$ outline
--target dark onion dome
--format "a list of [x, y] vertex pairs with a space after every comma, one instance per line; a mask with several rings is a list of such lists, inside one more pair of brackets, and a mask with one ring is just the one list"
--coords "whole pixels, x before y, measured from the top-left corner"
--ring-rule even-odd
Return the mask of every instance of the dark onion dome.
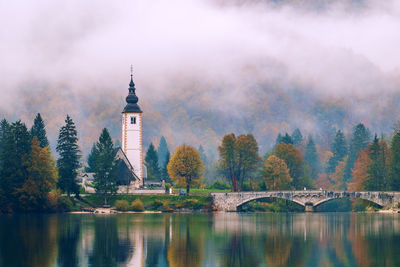
[[138, 99], [138, 98], [135, 93], [135, 85], [133, 81], [132, 74], [131, 75], [131, 80], [129, 84], [129, 93], [127, 97], [126, 98], [127, 105], [125, 107], [123, 111], [123, 113], [142, 113], [142, 112], [138, 104], [137, 105]]

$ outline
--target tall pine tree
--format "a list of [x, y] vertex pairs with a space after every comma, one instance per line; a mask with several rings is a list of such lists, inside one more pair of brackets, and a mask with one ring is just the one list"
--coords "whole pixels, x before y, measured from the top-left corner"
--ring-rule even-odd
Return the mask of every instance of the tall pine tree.
[[104, 128], [99, 138], [99, 140], [96, 144], [96, 152], [94, 156], [94, 180], [96, 192], [102, 194], [104, 198], [106, 205], [108, 196], [116, 193], [118, 189], [118, 179], [116, 167], [117, 163], [116, 153], [114, 147], [112, 140], [107, 129]]
[[331, 152], [333, 153], [332, 157], [330, 157], [328, 161], [327, 172], [330, 173], [334, 173], [339, 162], [343, 160], [343, 159], [347, 154], [347, 146], [345, 138], [343, 133], [341, 130], [337, 130], [335, 138], [331, 146]]
[[78, 144], [77, 130], [74, 123], [71, 118], [67, 115], [65, 122], [65, 125], [61, 127], [59, 134], [56, 150], [60, 156], [57, 161], [57, 165], [59, 173], [58, 186], [62, 191], [67, 193], [69, 197], [71, 193], [79, 194], [79, 187], [76, 180], [78, 174], [78, 170], [80, 166], [80, 157], [81, 159], [80, 150]]
[[32, 137], [36, 136], [38, 141], [39, 141], [41, 147], [43, 148], [47, 146], [49, 146], [49, 144], [46, 133], [44, 121], [43, 120], [40, 113], [39, 112], [34, 120], [34, 123], [30, 131]]
[[293, 140], [291, 136], [287, 133], [284, 133], [286, 134], [282, 137], [281, 142], [282, 142], [286, 144], [293, 144]]
[[305, 161], [307, 162], [310, 167], [311, 171], [311, 176], [314, 180], [318, 178], [318, 174], [320, 171], [320, 164], [316, 148], [315, 144], [311, 135], [310, 135], [308, 139], [308, 142], [306, 146], [305, 153], [304, 158], [305, 156]]
[[301, 132], [297, 127], [293, 132], [291, 137], [293, 142], [293, 145], [297, 147], [303, 142], [303, 137]]
[[205, 153], [204, 149], [201, 144], [198, 149], [198, 151], [200, 154], [202, 161], [204, 165], [207, 165], [207, 157]]
[[168, 164], [170, 160], [170, 152], [168, 151], [165, 157], [163, 169], [162, 167], [161, 171], [162, 179], [163, 179], [167, 182], [169, 183], [172, 182], [172, 181], [169, 176], [167, 168]]
[[396, 191], [400, 191], [400, 128], [399, 131], [396, 131], [392, 139], [391, 146], [391, 152], [392, 154], [390, 167], [391, 181], [391, 190]]
[[281, 143], [282, 142], [282, 138], [283, 138], [281, 133], [280, 132], [277, 136], [275, 143], [275, 146]]
[[96, 143], [94, 143], [91, 149], [91, 151], [89, 155], [88, 154], [87, 163], [87, 167], [85, 169], [86, 172], [93, 173], [95, 170], [95, 162], [97, 155], [98, 151], [97, 150]]
[[359, 157], [358, 156], [359, 151], [367, 147], [370, 141], [371, 135], [369, 130], [361, 123], [354, 128], [350, 146], [348, 159], [346, 163], [344, 174], [344, 178], [346, 182], [350, 181], [352, 168], [353, 168], [355, 160]]
[[158, 162], [158, 158], [157, 153], [155, 150], [153, 143], [150, 143], [149, 147], [147, 151], [145, 159], [145, 163], [147, 168], [147, 179], [150, 180], [160, 180], [160, 171]]
[[161, 169], [163, 168], [165, 164], [166, 154], [170, 152], [169, 151], [166, 140], [163, 135], [160, 140], [160, 143], [158, 147], [157, 152], [159, 168]]
[[[8, 211], [18, 209], [18, 203], [19, 191], [26, 179], [27, 175], [27, 167], [24, 165], [23, 160], [30, 152], [30, 143], [31, 137], [25, 124], [20, 121], [17, 121], [9, 126], [8, 132], [4, 141], [4, 145], [0, 157], [2, 166], [1, 169], [1, 175], [0, 187], [3, 194], [2, 200], [3, 202], [0, 209]], [[8, 128], [4, 122], [4, 127]]]

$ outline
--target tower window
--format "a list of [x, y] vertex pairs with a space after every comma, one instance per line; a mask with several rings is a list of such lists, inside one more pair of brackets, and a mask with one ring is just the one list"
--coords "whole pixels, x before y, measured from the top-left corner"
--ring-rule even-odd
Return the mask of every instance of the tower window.
[[131, 124], [136, 124], [136, 117], [131, 117]]

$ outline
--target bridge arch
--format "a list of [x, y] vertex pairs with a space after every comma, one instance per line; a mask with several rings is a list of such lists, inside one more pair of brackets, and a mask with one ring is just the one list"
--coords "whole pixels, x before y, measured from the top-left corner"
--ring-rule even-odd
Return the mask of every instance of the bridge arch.
[[348, 199], [352, 198], [355, 199], [362, 199], [375, 204], [379, 206], [379, 207], [383, 207], [383, 205], [382, 204], [375, 201], [371, 199], [366, 198], [361, 196], [340, 196], [342, 197], [329, 198], [323, 199], [315, 203], [314, 204], [313, 206], [314, 208], [320, 206], [322, 204], [333, 201], [333, 200]]
[[305, 203], [301, 203], [303, 202], [297, 200], [284, 197], [278, 196], [256, 196], [258, 197], [253, 197], [242, 201], [237, 204], [236, 205], [236, 210], [240, 209], [238, 208], [252, 201], [264, 199], [281, 199], [295, 203], [301, 206], [305, 207]]

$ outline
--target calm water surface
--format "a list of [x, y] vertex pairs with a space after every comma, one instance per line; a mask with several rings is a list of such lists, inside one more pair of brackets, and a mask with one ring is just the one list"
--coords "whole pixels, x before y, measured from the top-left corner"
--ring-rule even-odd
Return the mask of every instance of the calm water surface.
[[43, 215], [0, 215], [0, 266], [108, 266], [248, 266], [252, 267], [261, 266], [400, 266], [400, 214], [322, 213], [307, 214], [301, 213], [285, 214], [259, 213], [249, 214], [227, 213], [215, 214], [135, 214], [101, 215], [79, 214]]

